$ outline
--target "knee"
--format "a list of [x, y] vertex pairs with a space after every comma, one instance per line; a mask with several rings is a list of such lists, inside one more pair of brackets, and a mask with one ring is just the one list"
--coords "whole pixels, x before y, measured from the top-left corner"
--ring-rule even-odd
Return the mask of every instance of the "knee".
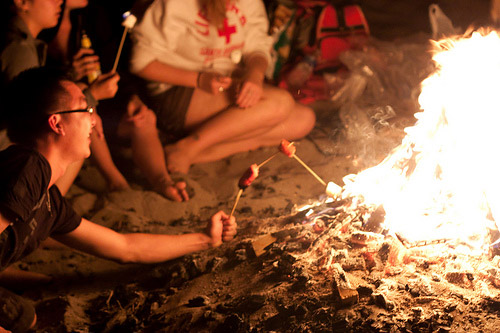
[[144, 115], [143, 126], [145, 127], [152, 128], [156, 128], [157, 118], [155, 113], [150, 109], [146, 109]]
[[148, 108], [144, 107], [140, 112], [139, 114], [131, 118], [131, 123], [134, 129], [147, 129], [156, 128], [156, 124], [157, 120], [156, 115], [153, 111]]
[[139, 110], [138, 113], [132, 116], [128, 115], [124, 115], [120, 121], [118, 125], [117, 131], [117, 135], [122, 138], [127, 138], [132, 137], [137, 135], [141, 135], [146, 132], [156, 132], [156, 120], [157, 122], [156, 114], [151, 110], [145, 107]]
[[299, 133], [301, 137], [305, 136], [314, 128], [316, 121], [316, 117], [315, 113], [312, 108], [309, 107], [301, 104], [300, 103], [296, 103], [295, 108], [295, 112], [297, 112], [299, 119], [298, 124], [301, 124], [302, 133]]
[[276, 89], [273, 93], [273, 101], [274, 115], [276, 118], [276, 122], [282, 122], [285, 120], [293, 121], [296, 131], [297, 137], [302, 137], [308, 134], [313, 128], [316, 121], [316, 117], [314, 111], [308, 106], [296, 102], [289, 92], [283, 89]]
[[269, 99], [272, 105], [273, 113], [274, 119], [275, 117], [276, 122], [281, 122], [288, 118], [292, 113], [295, 106], [295, 102], [293, 98], [289, 92], [285, 90], [281, 89], [274, 89], [269, 95]]

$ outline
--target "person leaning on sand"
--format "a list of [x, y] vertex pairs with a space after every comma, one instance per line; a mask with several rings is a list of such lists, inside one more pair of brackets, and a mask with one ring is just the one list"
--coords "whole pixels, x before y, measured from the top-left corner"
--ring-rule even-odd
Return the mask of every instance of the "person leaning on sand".
[[[11, 82], [0, 104], [7, 117], [7, 133], [14, 144], [0, 152], [0, 272], [36, 249], [42, 241], [49, 237], [78, 250], [122, 263], [156, 263], [166, 261], [193, 252], [219, 246], [222, 242], [231, 240], [237, 232], [235, 219], [220, 211], [212, 216], [204, 232], [178, 235], [146, 234], [137, 233], [121, 234], [78, 216], [54, 184], [70, 164], [77, 160], [90, 157], [90, 135], [95, 124], [95, 120], [83, 94], [77, 85], [50, 68], [40, 67], [23, 72]], [[0, 289], [0, 328], [16, 331], [24, 331], [35, 325], [36, 317], [33, 307], [20, 297], [4, 288]], [[14, 274], [10, 268], [8, 274]]]

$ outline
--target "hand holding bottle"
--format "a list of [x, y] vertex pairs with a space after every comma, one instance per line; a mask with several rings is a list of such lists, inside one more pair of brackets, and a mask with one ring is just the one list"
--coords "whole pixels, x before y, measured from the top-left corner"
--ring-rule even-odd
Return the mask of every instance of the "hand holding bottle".
[[[101, 74], [101, 70], [99, 62], [97, 60], [97, 68], [94, 70], [87, 73], [87, 78], [88, 84], [90, 84], [96, 80]], [[92, 45], [90, 39], [85, 32], [85, 31], [82, 32], [81, 43], [81, 48], [84, 49], [91, 50], [93, 54], [93, 50], [91, 49]]]
[[95, 99], [98, 100], [108, 99], [114, 97], [118, 89], [118, 83], [120, 76], [115, 72], [109, 72], [111, 73], [106, 73], [99, 76], [95, 81], [90, 84], [89, 89]]
[[99, 58], [92, 49], [88, 49], [82, 48], [74, 55], [72, 63], [73, 72], [75, 81], [79, 81], [84, 77], [89, 75], [93, 76], [93, 73], [100, 72], [100, 67]]

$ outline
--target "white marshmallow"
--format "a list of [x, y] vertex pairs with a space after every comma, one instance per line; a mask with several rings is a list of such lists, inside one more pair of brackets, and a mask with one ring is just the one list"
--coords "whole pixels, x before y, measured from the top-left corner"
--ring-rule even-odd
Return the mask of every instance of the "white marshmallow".
[[127, 12], [123, 14], [123, 17], [125, 17], [124, 21], [122, 22], [122, 26], [126, 27], [127, 28], [132, 29], [135, 25], [137, 21], [137, 18], [132, 14], [129, 13], [131, 12]]

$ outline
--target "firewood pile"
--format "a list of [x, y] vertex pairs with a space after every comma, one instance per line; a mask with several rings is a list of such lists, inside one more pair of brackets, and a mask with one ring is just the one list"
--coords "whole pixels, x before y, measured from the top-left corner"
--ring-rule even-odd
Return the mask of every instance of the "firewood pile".
[[[376, 218], [366, 219], [370, 214], [361, 208], [356, 211], [349, 211], [344, 201], [337, 200], [281, 217], [264, 220], [246, 219], [240, 222], [241, 230], [238, 240], [208, 252], [185, 257], [177, 261], [148, 268], [141, 267], [134, 271], [135, 280], [88, 298], [85, 313], [79, 315], [92, 332], [178, 332], [182, 331], [203, 332], [256, 332], [265, 331], [288, 332], [294, 331], [319, 332], [491, 332], [498, 322], [500, 307], [500, 257], [492, 253], [482, 257], [468, 257], [454, 253], [452, 248], [445, 243], [424, 245], [408, 248], [396, 237], [365, 230], [378, 228]], [[39, 304], [39, 314], [71, 313], [71, 296]], [[60, 326], [69, 331], [76, 329], [61, 321]]]

